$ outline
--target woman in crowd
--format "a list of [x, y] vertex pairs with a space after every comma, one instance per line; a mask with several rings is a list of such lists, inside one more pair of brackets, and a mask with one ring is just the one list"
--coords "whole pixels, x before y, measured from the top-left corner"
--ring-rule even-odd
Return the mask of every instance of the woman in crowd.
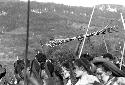
[[69, 63], [70, 62], [67, 61], [63, 62], [61, 67], [62, 69], [63, 79], [64, 85], [71, 85], [70, 70], [68, 69], [70, 68]]
[[100, 82], [96, 76], [92, 75], [87, 71], [89, 70], [85, 68], [85, 67], [87, 63], [82, 63], [84, 62], [80, 59], [76, 59], [74, 62], [75, 69], [74, 70], [75, 73], [78, 80], [76, 84], [74, 85], [101, 85]]
[[121, 81], [121, 77], [125, 77], [125, 72], [122, 70], [121, 70], [115, 65], [110, 57], [108, 58], [109, 57], [104, 58], [106, 57], [102, 58], [101, 57], [93, 60], [94, 66], [95, 64], [97, 68], [96, 71], [97, 76], [100, 80], [102, 84], [103, 83], [105, 85], [118, 85], [118, 83], [124, 83], [122, 82]]

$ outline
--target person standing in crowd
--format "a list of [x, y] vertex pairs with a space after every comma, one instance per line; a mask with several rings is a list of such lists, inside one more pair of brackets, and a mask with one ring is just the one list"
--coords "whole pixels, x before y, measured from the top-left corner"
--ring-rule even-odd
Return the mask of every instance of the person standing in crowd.
[[61, 69], [62, 67], [62, 72], [64, 81], [64, 85], [71, 85], [70, 73], [69, 68], [69, 63], [67, 61], [63, 63]]
[[88, 69], [84, 68], [87, 63], [86, 64], [81, 61], [80, 59], [76, 59], [74, 62], [74, 67], [75, 67], [74, 71], [78, 80], [76, 84], [74, 85], [89, 85], [87, 84], [91, 85], [89, 84], [94, 85], [101, 85], [100, 82], [96, 76], [89, 74]]
[[105, 84], [106, 85], [111, 85], [109, 84], [114, 85], [117, 84], [115, 85], [119, 84], [117, 82], [119, 79], [119, 77], [125, 77], [125, 72], [121, 70], [116, 66], [111, 58], [111, 55], [110, 57], [106, 56], [103, 58], [99, 57], [101, 58], [96, 58], [93, 60], [93, 64], [97, 67], [96, 72], [98, 79], [100, 79], [101, 83]]

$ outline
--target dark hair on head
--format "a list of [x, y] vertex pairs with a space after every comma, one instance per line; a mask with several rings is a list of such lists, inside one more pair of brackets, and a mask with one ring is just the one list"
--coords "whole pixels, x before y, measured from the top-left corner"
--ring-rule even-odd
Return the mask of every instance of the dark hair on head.
[[60, 71], [56, 70], [54, 71], [57, 77], [59, 77], [60, 80], [63, 81], [63, 77]]
[[76, 59], [74, 62], [75, 65], [79, 67], [85, 67], [85, 63], [82, 62], [81, 59]]
[[109, 58], [111, 60], [115, 60], [115, 56], [114, 58], [113, 55], [109, 53], [104, 54], [102, 55], [104, 59], [105, 58]]
[[62, 64], [62, 66], [66, 68], [67, 69], [71, 68], [70, 67], [68, 59], [66, 62], [65, 60]]
[[87, 53], [85, 54], [81, 54], [81, 58], [85, 58], [89, 61], [93, 60], [94, 57], [93, 57]]
[[46, 58], [47, 59], [45, 54], [41, 53], [39, 53], [35, 56], [39, 63], [44, 62], [46, 62]]
[[79, 59], [76, 59], [74, 62], [74, 64], [78, 66], [79, 67], [84, 67], [85, 70], [90, 74], [92, 74], [92, 71], [90, 69], [91, 65], [87, 59], [85, 57], [83, 60]]

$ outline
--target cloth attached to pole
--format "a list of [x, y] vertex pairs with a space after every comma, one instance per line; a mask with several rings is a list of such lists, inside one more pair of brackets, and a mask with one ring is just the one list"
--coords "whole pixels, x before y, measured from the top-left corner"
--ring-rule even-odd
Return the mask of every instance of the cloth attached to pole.
[[118, 77], [125, 77], [125, 72], [122, 70], [121, 70], [113, 63], [112, 62], [102, 58], [96, 58], [98, 59], [94, 59], [93, 62], [92, 60], [93, 64], [98, 65], [102, 65], [106, 70], [111, 71], [113, 76]]

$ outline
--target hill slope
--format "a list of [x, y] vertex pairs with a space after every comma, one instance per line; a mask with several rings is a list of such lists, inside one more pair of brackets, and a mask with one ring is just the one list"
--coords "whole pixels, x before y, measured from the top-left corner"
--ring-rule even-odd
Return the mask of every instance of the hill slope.
[[[31, 2], [30, 17], [30, 39], [29, 37], [30, 42], [29, 49], [30, 47], [32, 52], [32, 48], [37, 48], [41, 49], [39, 42], [39, 40], [42, 40], [43, 42], [44, 43], [50, 39], [51, 38], [63, 38], [76, 36], [82, 33], [85, 33], [89, 20], [92, 10], [92, 8], [86, 7], [81, 7], [69, 6], [61, 4], [47, 3], [43, 3]], [[25, 49], [26, 24], [27, 18], [27, 3], [23, 2], [0, 2], [0, 28], [1, 38], [1, 46], [3, 46], [9, 49], [10, 51], [9, 47], [13, 47], [13, 51], [18, 48], [21, 48], [16, 51], [17, 52], [19, 53], [16, 54], [20, 54], [21, 56]], [[104, 4], [102, 5], [98, 5], [95, 10], [92, 21], [90, 26], [91, 26], [89, 33], [95, 31], [102, 29], [104, 27], [112, 21], [110, 20], [114, 21], [110, 24], [110, 27], [114, 27], [114, 25], [117, 29], [118, 27], [119, 33], [111, 35], [106, 35], [107, 40], [114, 39], [114, 37], [118, 39], [124, 39], [124, 37], [122, 37], [124, 32], [123, 30], [123, 26], [121, 22], [120, 16], [120, 12], [122, 12], [125, 18], [125, 11], [124, 13], [125, 8], [123, 6], [117, 5], [108, 5]], [[92, 38], [92, 41], [96, 41], [97, 43], [98, 39], [96, 38]], [[74, 44], [74, 42], [72, 46], [71, 44], [71, 48]]]

